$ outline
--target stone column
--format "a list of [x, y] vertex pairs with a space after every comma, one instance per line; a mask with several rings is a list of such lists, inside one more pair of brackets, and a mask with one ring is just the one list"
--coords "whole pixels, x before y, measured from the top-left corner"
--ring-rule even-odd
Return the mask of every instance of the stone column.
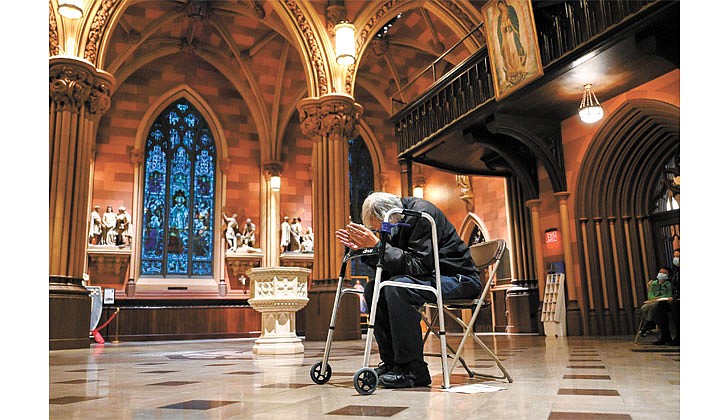
[[560, 223], [562, 234], [562, 244], [564, 255], [565, 273], [567, 290], [567, 294], [570, 300], [581, 300], [581, 298], [576, 292], [576, 279], [574, 273], [574, 266], [572, 249], [569, 214], [567, 200], [570, 194], [570, 192], [560, 192], [554, 193], [554, 197], [558, 199], [559, 203]]
[[49, 126], [49, 249], [50, 349], [89, 347], [90, 300], [88, 292], [81, 282], [85, 264], [87, 214], [90, 184], [90, 168], [93, 157], [92, 150], [100, 117], [110, 106], [111, 91], [115, 80], [111, 74], [98, 70], [88, 62], [77, 58], [53, 56], [49, 60], [49, 93], [50, 97]]
[[296, 336], [296, 312], [301, 309], [308, 303], [307, 290], [307, 280], [310, 270], [298, 267], [263, 267], [250, 269], [248, 273], [251, 279], [251, 297], [248, 302], [256, 311], [261, 312], [261, 336], [256, 341], [253, 347], [253, 353], [260, 355], [271, 355], [303, 353], [304, 349], [301, 339]]
[[339, 94], [330, 94], [317, 98], [305, 98], [298, 103], [299, 116], [303, 133], [313, 139], [312, 165], [313, 169], [313, 229], [315, 236], [315, 248], [312, 281], [337, 278], [343, 255], [343, 248], [335, 238], [335, 230], [346, 225], [350, 215], [348, 149], [347, 140], [356, 135], [356, 126], [363, 109], [351, 96]]
[[280, 191], [273, 191], [270, 186], [270, 180], [272, 176], [281, 176], [282, 163], [272, 161], [263, 163], [263, 177], [262, 200], [261, 223], [266, 222], [261, 227], [259, 248], [262, 248], [264, 253], [263, 266], [276, 266], [280, 265], [279, 259], [280, 255]]
[[413, 174], [412, 161], [407, 159], [400, 159], [399, 162], [400, 170], [400, 174], [401, 196], [412, 196], [413, 192]]
[[539, 208], [542, 200], [535, 199], [525, 201], [525, 205], [529, 208], [531, 215], [532, 230], [534, 251], [534, 263], [536, 267], [537, 279], [539, 287], [539, 299], [543, 301], [543, 296], [545, 288], [545, 282], [546, 278], [543, 253], [543, 240], [541, 236], [541, 229]]

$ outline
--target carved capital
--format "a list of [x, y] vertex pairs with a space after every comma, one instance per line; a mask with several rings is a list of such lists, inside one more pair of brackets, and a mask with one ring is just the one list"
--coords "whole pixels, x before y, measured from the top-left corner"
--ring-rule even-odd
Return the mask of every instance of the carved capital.
[[326, 139], [335, 141], [350, 138], [356, 136], [358, 123], [363, 111], [362, 106], [356, 102], [349, 95], [331, 94], [316, 98], [307, 98], [299, 102], [298, 106], [302, 132], [315, 141]]
[[61, 64], [57, 65], [51, 64], [49, 73], [50, 91], [50, 97], [57, 109], [62, 110], [70, 110], [74, 112], [79, 112], [82, 106], [90, 97], [92, 85], [92, 79], [91, 72], [87, 69], [81, 68], [77, 66], [66, 64]]
[[111, 107], [111, 84], [107, 81], [100, 78], [97, 78], [90, 93], [88, 105], [88, 109], [91, 114], [95, 116], [101, 116]]
[[133, 166], [140, 166], [143, 161], [144, 157], [144, 153], [141, 149], [135, 148], [130, 151], [130, 160]]
[[568, 198], [570, 194], [569, 192], [565, 191], [560, 191], [562, 192], [558, 192], [554, 193], [554, 197], [558, 199], [560, 201], [566, 201]]
[[270, 161], [263, 164], [263, 170], [266, 178], [270, 178], [272, 176], [280, 176], [282, 171], [282, 163], [277, 161]]
[[321, 139], [320, 126], [321, 128], [320, 105], [314, 98], [308, 98], [302, 100], [298, 105], [299, 117], [301, 130], [304, 135], [311, 138], [316, 141]]
[[534, 209], [537, 211], [541, 204], [541, 200], [537, 199], [530, 199], [532, 200], [527, 200], [525, 203], [526, 206], [533, 211]]
[[114, 80], [111, 74], [97, 70], [88, 62], [69, 57], [54, 57], [49, 60], [49, 95], [57, 110], [79, 112], [82, 106], [86, 106], [86, 110], [93, 116], [101, 116], [110, 106], [110, 98]]

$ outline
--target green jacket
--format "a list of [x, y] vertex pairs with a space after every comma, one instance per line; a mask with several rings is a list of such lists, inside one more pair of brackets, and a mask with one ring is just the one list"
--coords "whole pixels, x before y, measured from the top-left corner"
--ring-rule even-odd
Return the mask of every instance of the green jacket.
[[672, 288], [671, 284], [669, 280], [665, 280], [662, 284], [659, 284], [659, 280], [653, 280], [648, 287], [648, 300], [657, 299], [655, 298], [672, 297]]

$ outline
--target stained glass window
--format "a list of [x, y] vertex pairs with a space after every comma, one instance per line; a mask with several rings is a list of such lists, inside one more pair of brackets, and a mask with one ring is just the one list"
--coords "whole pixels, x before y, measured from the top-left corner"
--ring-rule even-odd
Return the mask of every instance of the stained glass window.
[[214, 140], [207, 124], [196, 109], [183, 98], [168, 107], [154, 122], [149, 132], [145, 147], [143, 215], [142, 228], [141, 275], [185, 277], [212, 276], [214, 198], [216, 150]]
[[349, 146], [349, 162], [350, 208], [351, 220], [357, 223], [361, 223], [361, 206], [368, 195], [373, 192], [374, 180], [373, 168], [371, 156], [365, 143], [361, 137], [348, 140]]
[[[351, 220], [357, 223], [362, 223], [361, 218], [361, 208], [364, 201], [369, 194], [373, 192], [374, 184], [374, 171], [371, 156], [364, 140], [360, 136], [349, 140], [349, 152], [348, 156], [349, 162], [350, 208], [350, 212]], [[375, 274], [374, 270], [359, 259], [355, 259], [351, 260], [351, 275], [369, 276], [372, 280]]]

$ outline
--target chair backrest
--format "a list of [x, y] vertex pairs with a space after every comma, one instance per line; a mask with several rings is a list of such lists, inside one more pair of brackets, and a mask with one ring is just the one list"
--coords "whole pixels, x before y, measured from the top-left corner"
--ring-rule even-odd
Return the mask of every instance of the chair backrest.
[[471, 256], [477, 268], [480, 270], [487, 268], [498, 261], [500, 261], [506, 249], [506, 242], [502, 239], [494, 239], [496, 240], [487, 241], [475, 244], [470, 247]]
[[470, 250], [471, 256], [475, 264], [481, 278], [481, 293], [480, 300], [484, 299], [492, 284], [493, 280], [500, 265], [504, 254], [507, 248], [505, 240], [501, 239], [496, 239], [479, 243], [470, 246]]

